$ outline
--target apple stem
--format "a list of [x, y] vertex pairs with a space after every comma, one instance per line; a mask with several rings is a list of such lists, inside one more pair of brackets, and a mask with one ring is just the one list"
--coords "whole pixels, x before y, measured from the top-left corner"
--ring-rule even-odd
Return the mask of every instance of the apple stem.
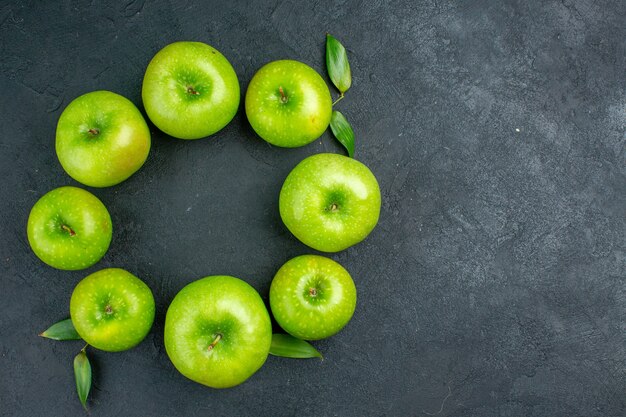
[[200, 93], [193, 88], [193, 86], [188, 86], [187, 88], [187, 92], [190, 94], [195, 95], [199, 95]]
[[281, 99], [282, 103], [287, 103], [288, 99], [288, 98], [285, 94], [282, 86], [279, 86], [279, 92], [281, 95]]
[[98, 135], [100, 133], [98, 129], [92, 128], [88, 130], [88, 134], [89, 133], [94, 136]]
[[221, 340], [222, 336], [219, 332], [216, 336], [216, 337], [212, 343], [207, 347], [208, 351], [211, 351], [217, 344], [220, 340]]
[[340, 93], [342, 94], [332, 103], [333, 106], [343, 99], [344, 97], [344, 93]]
[[335, 211], [338, 209], [338, 205], [336, 203], [332, 203], [330, 207], [329, 206], [329, 210], [334, 212]]
[[75, 236], [76, 233], [69, 227], [66, 225], [65, 224], [61, 225], [61, 227], [64, 231], [68, 232], [70, 236]]

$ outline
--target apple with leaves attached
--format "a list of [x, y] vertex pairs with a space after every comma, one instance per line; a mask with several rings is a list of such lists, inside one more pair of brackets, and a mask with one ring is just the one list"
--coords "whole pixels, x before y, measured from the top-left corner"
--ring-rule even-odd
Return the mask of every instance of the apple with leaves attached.
[[142, 281], [131, 273], [119, 268], [107, 268], [94, 273], [81, 280], [73, 291], [70, 302], [70, 318], [56, 323], [39, 335], [54, 340], [83, 340], [87, 343], [75, 357], [73, 363], [77, 394], [82, 405], [87, 411], [87, 399], [91, 388], [92, 378], [92, 369], [87, 353], [87, 347], [91, 346], [104, 351], [116, 352], [130, 349], [138, 344], [146, 337], [152, 326], [155, 314], [155, 302], [150, 288]]

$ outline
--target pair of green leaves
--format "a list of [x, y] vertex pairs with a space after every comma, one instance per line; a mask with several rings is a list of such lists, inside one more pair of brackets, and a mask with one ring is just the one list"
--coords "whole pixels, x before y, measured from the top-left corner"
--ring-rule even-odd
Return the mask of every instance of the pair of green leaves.
[[[326, 63], [329, 76], [331, 80], [340, 93], [339, 98], [332, 104], [334, 105], [344, 98], [344, 94], [351, 86], [351, 71], [345, 48], [338, 40], [328, 33], [326, 39]], [[354, 158], [355, 141], [354, 132], [351, 126], [341, 112], [333, 110], [330, 123], [331, 129], [334, 135], [347, 151], [350, 157]]]
[[[87, 344], [74, 358], [73, 366], [77, 390], [79, 399], [86, 411], [87, 409], [87, 398], [91, 387], [92, 377], [92, 372], [90, 363], [86, 353]], [[71, 319], [66, 319], [54, 324], [39, 335], [53, 340], [63, 341], [68, 340], [82, 340], [74, 327]]]

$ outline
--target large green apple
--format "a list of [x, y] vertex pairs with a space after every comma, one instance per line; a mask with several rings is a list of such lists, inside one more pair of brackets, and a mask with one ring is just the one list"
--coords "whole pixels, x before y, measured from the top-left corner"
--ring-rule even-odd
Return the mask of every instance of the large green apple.
[[155, 314], [155, 302], [150, 288], [141, 280], [125, 270], [116, 268], [107, 268], [94, 273], [81, 280], [72, 293], [70, 304], [70, 313], [72, 322], [80, 337], [93, 347], [106, 351], [121, 351], [129, 349], [140, 343], [146, 336], [152, 326]]
[[257, 371], [263, 364], [268, 356], [272, 335], [271, 321], [267, 310], [261, 298], [254, 288], [240, 279], [228, 276], [210, 276], [191, 283], [182, 289], [176, 296], [167, 311], [164, 338], [166, 350], [174, 366], [187, 378], [213, 388], [228, 388], [242, 383]]
[[245, 108], [248, 119], [255, 132], [266, 141], [277, 146], [293, 148], [305, 145], [321, 136], [327, 128], [330, 122], [332, 111], [332, 100], [328, 87], [322, 78], [315, 70], [303, 63], [292, 60], [278, 60], [264, 66], [254, 75], [248, 87], [245, 100]]
[[111, 218], [106, 208], [100, 200], [89, 192], [79, 188], [67, 186], [55, 189], [42, 196], [33, 207], [29, 216], [27, 228], [28, 240], [33, 251], [44, 263], [56, 268], [66, 270], [77, 270], [86, 268], [98, 262], [107, 251], [112, 238], [112, 225]]
[[214, 48], [206, 44], [198, 42], [176, 42], [165, 47], [156, 54], [147, 67], [143, 82], [142, 95], [144, 105], [149, 118], [160, 130], [174, 137], [182, 139], [196, 139], [208, 136], [222, 129], [232, 120], [238, 109], [240, 97], [240, 89], [236, 73], [228, 60]]
[[95, 91], [81, 96], [72, 101], [62, 113], [58, 122], [56, 134], [56, 153], [61, 164], [67, 173], [77, 181], [92, 187], [106, 187], [120, 183], [137, 171], [146, 161], [151, 145], [150, 131], [142, 115], [132, 102], [117, 94], [107, 91]]
[[350, 321], [356, 306], [356, 288], [350, 275], [340, 264], [328, 258], [315, 255], [302, 255], [290, 260], [281, 267], [273, 279], [270, 289], [270, 303], [273, 316], [281, 327], [288, 333], [297, 338], [308, 340], [317, 340], [329, 337], [340, 331]]
[[316, 154], [303, 160], [290, 172], [281, 189], [279, 201], [280, 215], [287, 228], [303, 243], [315, 249], [326, 252], [336, 252], [347, 248], [363, 240], [373, 229], [378, 221], [381, 202], [380, 190], [376, 179], [370, 170], [363, 164], [351, 158], [336, 154]]

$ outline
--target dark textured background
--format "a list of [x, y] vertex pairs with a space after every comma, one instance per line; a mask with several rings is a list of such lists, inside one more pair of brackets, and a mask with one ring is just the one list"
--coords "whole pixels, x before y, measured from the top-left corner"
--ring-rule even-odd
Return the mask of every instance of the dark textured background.
[[[438, 1], [314, 2], [272, 1], [256, 3], [137, 0], [118, 2], [0, 2], [0, 224], [1, 242], [0, 331], [0, 416], [81, 416], [70, 364], [81, 343], [48, 341], [35, 336], [54, 321], [67, 317], [71, 289], [86, 274], [108, 266], [123, 267], [143, 278], [155, 292], [158, 312], [153, 330], [139, 348], [116, 354], [91, 351], [95, 375], [91, 416], [423, 416], [624, 416], [626, 412], [626, 144], [625, 135], [626, 4], [622, 1]], [[103, 260], [88, 271], [60, 272], [41, 263], [28, 248], [24, 229], [30, 208], [39, 197], [55, 187], [75, 183], [63, 171], [54, 154], [55, 125], [63, 108], [76, 96], [100, 88], [126, 95], [141, 108], [140, 87], [145, 66], [159, 49], [177, 39], [209, 42], [225, 54], [239, 75], [243, 92], [260, 65], [282, 57], [302, 60], [324, 73], [324, 32], [332, 32], [347, 46], [354, 76], [353, 87], [338, 107], [351, 120], [357, 135], [357, 157], [377, 174], [383, 194], [382, 220], [367, 241], [333, 256], [353, 274], [360, 296], [355, 318], [341, 334], [315, 344], [327, 357], [323, 362], [271, 358], [250, 381], [234, 389], [218, 392], [190, 382], [176, 372], [164, 353], [162, 337], [164, 314], [170, 300], [185, 284], [208, 274], [229, 274], [244, 278], [258, 289], [266, 301], [272, 275], [287, 259], [310, 251], [287, 232], [278, 215], [277, 198], [282, 181], [297, 162], [314, 152], [342, 152], [328, 133], [311, 145], [293, 151], [270, 147], [252, 132], [241, 109], [230, 125], [212, 138], [191, 142], [170, 139], [153, 127], [153, 149], [145, 166], [129, 180], [112, 188], [91, 190], [109, 207], [114, 223], [113, 245]]]

